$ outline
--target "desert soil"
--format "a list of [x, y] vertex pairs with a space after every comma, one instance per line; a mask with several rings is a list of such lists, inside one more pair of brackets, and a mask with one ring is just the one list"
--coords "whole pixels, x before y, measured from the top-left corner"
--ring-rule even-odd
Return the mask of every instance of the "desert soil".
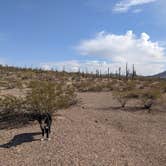
[[79, 102], [76, 106], [71, 107], [65, 110], [60, 110], [59, 113], [63, 116], [55, 117], [54, 118], [52, 127], [51, 140], [40, 141], [41, 135], [39, 125], [36, 123], [16, 129], [0, 130], [0, 166], [166, 166], [166, 113], [162, 112], [148, 113], [144, 110], [127, 111], [111, 108], [117, 104], [113, 99], [111, 94], [107, 92], [102, 92], [100, 93], [84, 93], [78, 94]]

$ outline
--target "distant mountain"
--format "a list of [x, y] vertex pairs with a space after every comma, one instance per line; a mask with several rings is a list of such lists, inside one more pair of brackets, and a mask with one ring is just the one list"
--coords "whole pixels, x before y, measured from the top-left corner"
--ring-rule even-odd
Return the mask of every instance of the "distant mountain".
[[152, 77], [161, 78], [166, 78], [166, 71], [163, 72], [152, 76]]

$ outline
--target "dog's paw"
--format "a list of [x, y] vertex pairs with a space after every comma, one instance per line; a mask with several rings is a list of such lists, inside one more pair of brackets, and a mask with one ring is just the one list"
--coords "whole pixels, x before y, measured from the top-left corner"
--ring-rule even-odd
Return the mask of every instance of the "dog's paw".
[[44, 138], [41, 138], [41, 141], [44, 141]]
[[46, 139], [49, 141], [52, 139], [50, 138]]

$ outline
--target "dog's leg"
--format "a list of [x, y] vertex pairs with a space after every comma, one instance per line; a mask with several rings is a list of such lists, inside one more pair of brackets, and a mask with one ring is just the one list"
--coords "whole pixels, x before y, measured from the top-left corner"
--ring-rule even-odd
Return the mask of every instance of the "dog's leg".
[[47, 139], [49, 138], [49, 129], [48, 128], [46, 129]]
[[41, 141], [45, 140], [44, 139], [44, 134], [45, 132], [43, 128], [41, 129], [42, 131], [42, 136]]
[[51, 133], [51, 127], [50, 125], [48, 131], [49, 129], [49, 133]]
[[49, 124], [48, 125], [49, 129], [49, 133], [51, 133], [51, 129], [52, 119], [50, 115], [49, 118]]
[[50, 140], [49, 136], [50, 130], [49, 132], [49, 128], [46, 128], [46, 135], [47, 133], [46, 137], [47, 135], [47, 140]]

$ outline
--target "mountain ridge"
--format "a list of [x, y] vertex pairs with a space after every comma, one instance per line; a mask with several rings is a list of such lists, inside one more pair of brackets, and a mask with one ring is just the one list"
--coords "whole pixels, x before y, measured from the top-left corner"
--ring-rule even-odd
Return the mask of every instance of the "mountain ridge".
[[152, 77], [165, 78], [166, 78], [166, 71], [163, 71], [163, 72], [153, 75], [152, 76]]

